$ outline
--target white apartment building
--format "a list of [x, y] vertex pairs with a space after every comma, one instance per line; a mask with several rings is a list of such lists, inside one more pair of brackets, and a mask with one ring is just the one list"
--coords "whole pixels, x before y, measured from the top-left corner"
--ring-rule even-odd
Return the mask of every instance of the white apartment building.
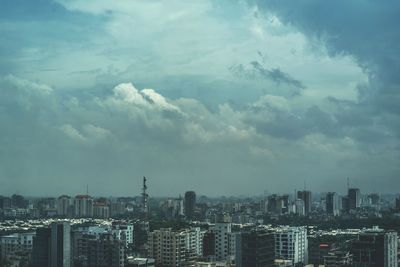
[[193, 257], [201, 257], [203, 253], [203, 239], [205, 231], [201, 230], [200, 227], [192, 227], [188, 233], [186, 241], [186, 248], [189, 250]]
[[82, 218], [89, 217], [93, 217], [93, 200], [90, 196], [86, 195], [77, 195], [74, 199], [74, 216], [79, 218], [84, 217]]
[[132, 244], [133, 244], [134, 226], [130, 224], [126, 224], [121, 225], [117, 224], [113, 224], [112, 227], [111, 232], [114, 237], [119, 240], [125, 240], [125, 243], [126, 247], [127, 247]]
[[285, 226], [276, 229], [274, 234], [275, 238], [275, 255], [276, 259], [290, 260], [293, 266], [299, 263], [307, 264], [308, 253], [307, 230], [305, 227], [291, 227]]
[[216, 223], [210, 227], [210, 232], [215, 233], [215, 260], [220, 261], [230, 261], [234, 259], [235, 251], [235, 244], [236, 240], [235, 236], [232, 232], [232, 227], [231, 223]]

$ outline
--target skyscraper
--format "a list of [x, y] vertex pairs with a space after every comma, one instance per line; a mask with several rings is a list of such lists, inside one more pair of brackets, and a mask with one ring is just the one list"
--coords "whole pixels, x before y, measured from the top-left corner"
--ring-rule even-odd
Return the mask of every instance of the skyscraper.
[[70, 236], [71, 232], [69, 222], [57, 222], [51, 224], [50, 228], [40, 228], [36, 230], [36, 235], [33, 239], [32, 266], [35, 267], [71, 267], [71, 243]]
[[360, 189], [356, 188], [349, 188], [348, 191], [348, 206], [349, 210], [355, 210], [355, 209], [360, 207], [361, 198], [360, 197]]
[[185, 210], [184, 208], [186, 218], [190, 220], [190, 219], [194, 219], [194, 214], [196, 202], [196, 195], [194, 191], [187, 191], [185, 194], [185, 199], [184, 204]]
[[51, 267], [71, 267], [71, 241], [70, 237], [71, 233], [70, 224], [66, 222], [51, 223], [51, 242], [50, 251]]
[[329, 192], [326, 196], [326, 212], [334, 216], [338, 216], [339, 214], [339, 197], [337, 193], [333, 192]]
[[32, 263], [32, 267], [50, 267], [50, 247], [51, 229], [49, 228], [38, 228], [36, 231], [36, 235], [33, 239]]
[[305, 214], [308, 215], [311, 211], [312, 200], [311, 191], [307, 191], [305, 190], [303, 191], [298, 191], [297, 194], [297, 198], [302, 199], [304, 201], [305, 209]]

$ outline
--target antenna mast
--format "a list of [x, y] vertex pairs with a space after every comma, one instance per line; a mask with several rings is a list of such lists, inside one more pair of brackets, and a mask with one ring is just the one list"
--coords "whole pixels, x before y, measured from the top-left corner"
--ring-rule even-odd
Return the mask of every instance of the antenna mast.
[[146, 183], [147, 181], [146, 177], [143, 177], [142, 197], [142, 211], [143, 217], [147, 219], [149, 209], [148, 208], [148, 200], [147, 187]]

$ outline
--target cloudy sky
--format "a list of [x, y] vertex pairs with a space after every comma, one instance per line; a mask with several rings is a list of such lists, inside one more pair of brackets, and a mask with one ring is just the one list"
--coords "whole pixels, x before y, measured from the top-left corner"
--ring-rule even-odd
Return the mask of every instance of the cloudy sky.
[[0, 194], [50, 195], [82, 193], [88, 184], [93, 195], [138, 195], [140, 188], [141, 176], [149, 176], [150, 195], [173, 196], [190, 189], [208, 195], [250, 195], [271, 192], [292, 192], [307, 183], [307, 188], [316, 191], [346, 191], [346, 177], [364, 192], [398, 192], [400, 185], [400, 2], [393, 0], [318, 1], [314, 0], [195, 0], [191, 1], [173, 0], [1, 0], [0, 9]]

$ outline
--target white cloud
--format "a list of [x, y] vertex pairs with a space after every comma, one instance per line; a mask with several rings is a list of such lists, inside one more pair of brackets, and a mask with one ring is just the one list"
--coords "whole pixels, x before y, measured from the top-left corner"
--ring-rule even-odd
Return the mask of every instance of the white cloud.
[[76, 141], [81, 142], [83, 143], [87, 141], [87, 138], [81, 134], [78, 130], [71, 125], [69, 124], [65, 124], [59, 127], [59, 129], [67, 136], [72, 139]]

